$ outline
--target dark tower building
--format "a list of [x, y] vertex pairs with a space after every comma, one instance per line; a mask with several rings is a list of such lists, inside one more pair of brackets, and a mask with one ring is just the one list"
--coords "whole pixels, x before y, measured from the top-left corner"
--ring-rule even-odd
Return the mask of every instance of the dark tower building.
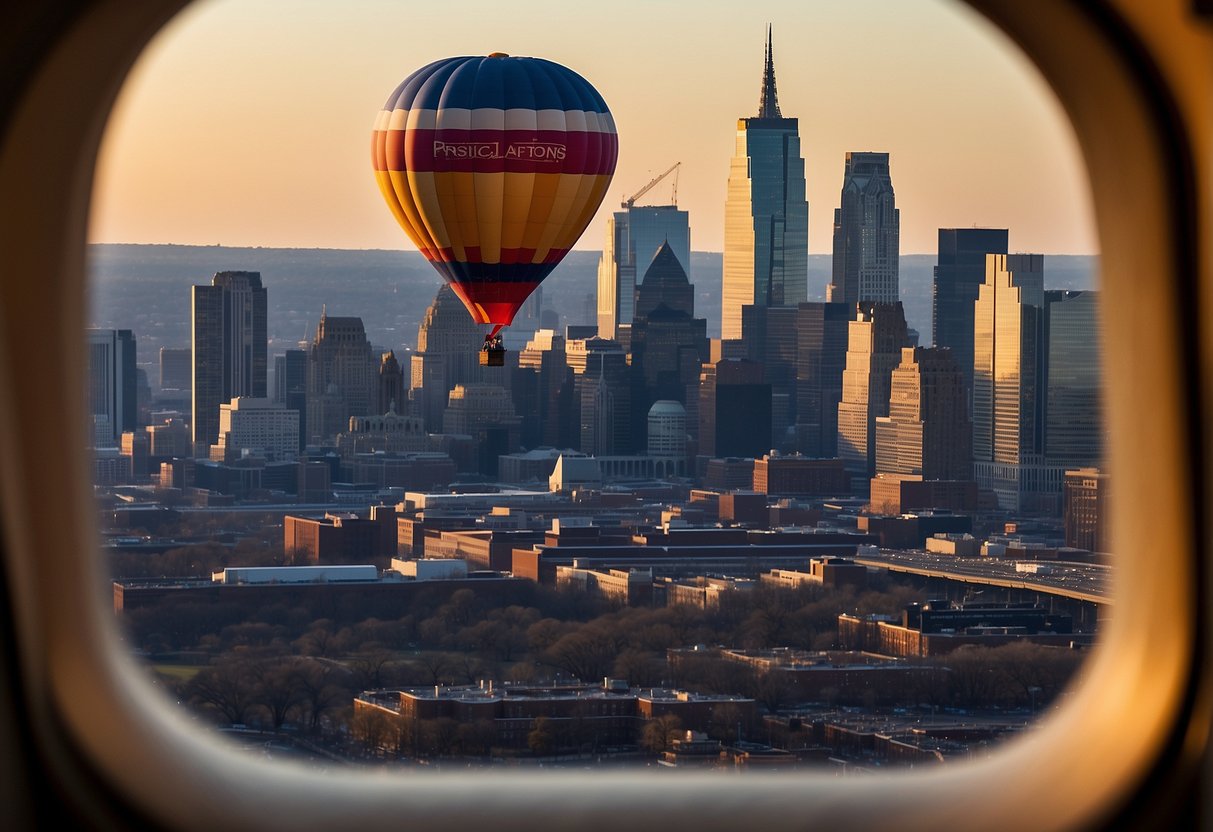
[[225, 271], [214, 274], [211, 286], [192, 286], [193, 413], [191, 418], [195, 454], [208, 455], [209, 446], [218, 442], [219, 407], [238, 397], [267, 398], [267, 295], [259, 272], [241, 271]]
[[940, 228], [938, 232], [938, 260], [934, 272], [932, 311], [933, 346], [949, 348], [965, 379], [966, 392], [972, 390], [973, 368], [974, 307], [981, 285], [985, 282], [986, 254], [1006, 254], [1008, 250], [1008, 229], [964, 228]]
[[644, 434], [648, 413], [654, 403], [662, 399], [684, 403], [688, 385], [697, 383], [700, 365], [708, 358], [707, 320], [694, 317], [694, 290], [681, 263], [669, 245], [663, 244], [644, 275], [636, 294], [636, 311], [631, 330], [632, 420], [632, 433], [637, 438]]
[[308, 429], [313, 442], [324, 442], [347, 430], [350, 416], [369, 416], [375, 397], [376, 367], [370, 343], [367, 339], [361, 317], [330, 317], [323, 311], [308, 358], [307, 417]]
[[192, 351], [189, 347], [181, 348], [161, 347], [159, 353], [160, 366], [159, 389], [164, 390], [189, 390], [192, 382]]
[[835, 212], [834, 222], [832, 283], [827, 287], [827, 300], [846, 304], [852, 309], [860, 302], [896, 303], [899, 299], [899, 214], [891, 181], [888, 153], [847, 152], [840, 206]]
[[851, 312], [844, 303], [801, 303], [797, 310], [796, 336], [797, 340], [796, 375], [796, 431], [798, 448], [806, 457], [833, 458], [838, 454], [838, 406], [842, 398], [842, 382], [848, 343], [848, 328]]
[[136, 353], [136, 341], [131, 330], [90, 329], [88, 333], [88, 382], [87, 393], [89, 412], [93, 416], [94, 428], [90, 435], [90, 443], [99, 447], [117, 447], [123, 433], [136, 430], [138, 425], [138, 403]]
[[390, 412], [401, 413], [405, 408], [406, 401], [403, 371], [393, 351], [390, 351], [381, 355], [378, 377], [376, 411], [376, 415], [381, 415]]
[[730, 457], [757, 458], [770, 451], [771, 438], [769, 427], [771, 423], [771, 386], [763, 380], [763, 366], [746, 359], [723, 359], [715, 363], [706, 363], [702, 366], [699, 403], [699, 455], [711, 458]]
[[300, 451], [305, 447], [309, 436], [307, 429], [307, 378], [308, 356], [306, 350], [287, 350], [284, 354], [275, 356], [275, 401], [299, 413], [299, 425]]
[[743, 310], [743, 332], [742, 341], [746, 357], [764, 368], [764, 381], [771, 386], [772, 423], [771, 427], [772, 447], [787, 451], [795, 438], [789, 431], [795, 422], [796, 388], [796, 367], [798, 346], [797, 327], [798, 307], [779, 307], [745, 306]]

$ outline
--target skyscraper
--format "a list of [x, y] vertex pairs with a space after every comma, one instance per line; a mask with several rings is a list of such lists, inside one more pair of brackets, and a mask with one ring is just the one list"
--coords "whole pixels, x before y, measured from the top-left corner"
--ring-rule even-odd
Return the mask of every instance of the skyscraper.
[[664, 242], [643, 276], [643, 282], [636, 292], [636, 312], [631, 335], [631, 372], [633, 379], [633, 430], [638, 436], [644, 429], [645, 419], [654, 402], [665, 399], [683, 402], [687, 386], [697, 382], [700, 365], [709, 358], [705, 318], [694, 318], [694, 288], [689, 282], [684, 268], [671, 247]]
[[159, 353], [160, 366], [159, 389], [164, 390], [190, 390], [192, 374], [192, 351], [189, 347], [179, 348], [161, 347]]
[[193, 365], [192, 426], [195, 454], [205, 457], [218, 438], [220, 406], [237, 397], [266, 398], [267, 391], [267, 295], [259, 272], [241, 271], [223, 271], [213, 275], [211, 286], [192, 286], [192, 335]]
[[965, 379], [966, 390], [972, 389], [973, 365], [974, 303], [978, 296], [980, 286], [985, 282], [986, 253], [1006, 254], [1008, 250], [1008, 229], [968, 228], [940, 228], [938, 232], [938, 259], [934, 271], [932, 311], [933, 346], [949, 348]]
[[690, 246], [689, 215], [675, 205], [637, 206], [625, 203], [622, 211], [615, 212], [608, 222], [607, 237], [598, 269], [597, 317], [599, 338], [615, 339], [619, 336], [618, 327], [631, 325], [635, 314], [635, 302], [638, 283], [663, 245], [668, 244], [686, 275], [690, 274]]
[[948, 348], [904, 347], [901, 352], [901, 363], [891, 373], [888, 416], [876, 418], [876, 473], [919, 475], [926, 480], [970, 480], [972, 468], [971, 438], [972, 434], [963, 376]]
[[88, 334], [88, 383], [87, 392], [89, 412], [93, 418], [93, 426], [90, 432], [90, 443], [97, 447], [118, 447], [122, 433], [136, 430], [137, 422], [136, 342], [131, 330], [89, 329]]
[[1044, 440], [1044, 399], [1042, 387], [1045, 371], [1043, 256], [1038, 254], [988, 254], [986, 260], [986, 277], [974, 307], [973, 445], [975, 479], [981, 487], [994, 490], [1002, 508], [1015, 511], [1031, 507], [1037, 495], [1053, 490], [1060, 494], [1060, 473], [1056, 483], [1048, 483], [1043, 464]]
[[374, 415], [384, 415], [390, 411], [399, 414], [405, 407], [406, 403], [403, 371], [393, 351], [381, 354], [377, 384], [377, 394], [374, 406]]
[[698, 410], [699, 430], [699, 454], [710, 458], [730, 457], [757, 458], [770, 451], [771, 386], [763, 381], [763, 367], [751, 360], [726, 358], [716, 362], [703, 364], [700, 378]]
[[828, 301], [847, 303], [849, 307], [862, 302], [893, 303], [899, 301], [899, 216], [890, 174], [888, 153], [847, 152], [840, 204], [834, 215], [832, 283], [826, 288]]
[[1045, 454], [1051, 464], [1071, 466], [1097, 466], [1101, 464], [1103, 429], [1101, 398], [1102, 378], [1097, 314], [1099, 293], [1092, 291], [1045, 291], [1047, 329], [1046, 410]]
[[275, 386], [275, 394], [274, 401], [299, 414], [299, 450], [303, 450], [309, 437], [306, 418], [307, 414], [307, 377], [308, 355], [305, 350], [286, 350], [284, 354], [275, 356], [274, 368]]
[[838, 422], [838, 406], [842, 397], [842, 378], [845, 369], [850, 311], [845, 304], [810, 302], [800, 304], [797, 309], [796, 331], [797, 343], [796, 368], [796, 427], [797, 445], [801, 453], [811, 457], [830, 458], [837, 456]]
[[783, 118], [778, 105], [770, 30], [768, 38], [758, 117], [738, 119], [735, 152], [731, 161], [726, 200], [722, 298], [722, 339], [741, 339], [743, 305], [772, 306], [794, 306], [807, 300], [808, 207], [805, 195], [805, 167], [801, 156], [797, 118]]
[[875, 471], [875, 426], [877, 417], [888, 416], [892, 370], [900, 363], [902, 348], [908, 345], [908, 332], [901, 303], [868, 303], [858, 305], [855, 319], [848, 325], [848, 348], [843, 376], [842, 399], [838, 407], [838, 456], [843, 459], [852, 478], [853, 488], [858, 492], [866, 491], [870, 479]]
[[351, 416], [367, 416], [376, 402], [377, 366], [361, 317], [332, 317], [323, 311], [308, 357], [307, 425], [311, 440], [318, 442], [327, 441], [346, 430]]
[[479, 365], [479, 352], [484, 342], [484, 334], [476, 324], [457, 295], [444, 283], [438, 289], [433, 301], [426, 311], [418, 332], [417, 348], [411, 358], [410, 377], [410, 394], [413, 404], [413, 414], [424, 420], [427, 431], [438, 432], [442, 429], [442, 415], [447, 405], [450, 391], [458, 384], [479, 382], [484, 375]]

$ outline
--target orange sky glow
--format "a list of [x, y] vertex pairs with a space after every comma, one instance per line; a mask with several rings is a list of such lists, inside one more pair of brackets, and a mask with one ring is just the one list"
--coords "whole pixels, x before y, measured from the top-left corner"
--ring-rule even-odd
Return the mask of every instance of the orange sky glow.
[[[603, 4], [461, 0], [459, 4], [373, 0], [337, 4], [320, 0], [200, 0], [168, 25], [142, 56], [119, 98], [99, 158], [90, 234], [94, 242], [176, 243], [274, 247], [412, 249], [384, 205], [371, 173], [368, 142], [374, 116], [396, 84], [416, 68], [441, 57], [496, 52], [546, 57], [571, 67], [597, 87], [613, 111], [620, 137], [620, 160], [608, 197], [576, 248], [600, 250], [609, 212], [661, 171], [680, 160], [677, 202], [690, 213], [694, 250], [721, 250], [725, 189], [737, 118], [756, 114], [767, 21], [772, 22], [779, 97], [783, 115], [799, 118], [810, 211], [810, 254], [830, 254], [832, 224], [847, 150], [888, 151], [901, 218], [901, 253], [934, 253], [937, 227], [1008, 226], [1012, 251], [1097, 253], [1084, 166], [1065, 116], [1035, 71], [989, 24], [965, 7], [945, 0], [789, 0], [751, 3], [624, 0]], [[672, 181], [651, 190], [641, 204], [669, 203]]]

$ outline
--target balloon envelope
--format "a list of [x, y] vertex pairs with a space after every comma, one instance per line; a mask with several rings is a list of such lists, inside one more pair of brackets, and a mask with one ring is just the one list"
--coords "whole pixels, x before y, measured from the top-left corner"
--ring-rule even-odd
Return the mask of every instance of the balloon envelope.
[[537, 58], [493, 54], [487, 57], [455, 57], [433, 62], [408, 76], [391, 95], [374, 123], [372, 155], [376, 178], [390, 210], [413, 242], [450, 284], [478, 323], [508, 325], [531, 292], [559, 263], [591, 221], [609, 185], [617, 162], [618, 144], [613, 118], [601, 96], [583, 77], [558, 64]]

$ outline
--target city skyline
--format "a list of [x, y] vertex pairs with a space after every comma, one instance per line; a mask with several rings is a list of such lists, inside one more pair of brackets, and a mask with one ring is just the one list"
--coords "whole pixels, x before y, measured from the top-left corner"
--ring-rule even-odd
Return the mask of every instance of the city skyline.
[[[598, 250], [615, 203], [676, 161], [682, 161], [677, 204], [689, 212], [699, 250], [722, 251], [725, 179], [736, 117], [754, 110], [754, 87], [766, 20], [773, 22], [782, 110], [800, 119], [808, 188], [810, 254], [828, 253], [839, 165], [849, 151], [890, 152], [903, 219], [902, 252], [930, 253], [938, 227], [1014, 227], [1025, 250], [1059, 253], [1096, 252], [1082, 165], [1064, 116], [1021, 57], [1008, 51], [990, 26], [942, 4], [859, 3], [804, 12], [789, 2], [754, 9], [754, 32], [739, 31], [721, 4], [709, 3], [690, 21], [672, 5], [635, 9], [652, 26], [628, 55], [619, 51], [614, 18], [595, 22], [596, 42], [540, 33], [534, 17], [579, 19], [576, 12], [541, 4], [534, 15], [483, 8], [475, 29], [442, 27], [429, 11], [411, 16], [433, 36], [389, 46], [391, 26], [362, 8], [333, 23], [318, 6], [291, 9], [297, 37], [266, 36], [267, 27], [282, 23], [276, 3], [213, 3], [188, 10], [152, 44], [121, 96], [99, 160], [91, 237], [94, 241], [390, 249], [412, 249], [381, 206], [367, 163], [366, 145], [374, 112], [403, 72], [438, 56], [500, 49], [563, 61], [593, 82], [606, 98], [620, 127], [621, 155], [615, 183], [577, 249]], [[865, 61], [848, 70], [848, 85], [837, 83], [835, 67], [858, 43], [865, 45]], [[957, 169], [976, 169], [985, 160], [981, 182], [954, 174]], [[664, 28], [687, 33], [672, 46], [658, 34]], [[665, 182], [648, 201], [669, 200]]]

